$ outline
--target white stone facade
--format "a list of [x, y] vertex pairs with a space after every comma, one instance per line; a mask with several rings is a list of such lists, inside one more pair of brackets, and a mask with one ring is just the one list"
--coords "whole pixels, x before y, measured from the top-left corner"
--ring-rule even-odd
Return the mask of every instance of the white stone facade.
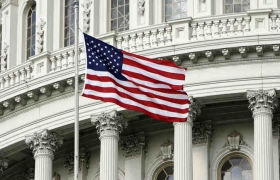
[[[167, 0], [122, 0], [129, 6], [129, 29], [118, 32], [111, 29], [111, 0], [79, 0], [79, 28], [83, 31], [123, 50], [156, 59], [168, 59], [187, 69], [184, 89], [189, 95], [194, 97], [191, 115], [186, 123], [166, 123], [154, 120], [143, 114], [127, 110], [116, 105], [80, 97], [80, 168], [79, 179], [86, 180], [158, 180], [173, 176], [174, 165], [174, 180], [225, 180], [232, 172], [222, 170], [223, 165], [234, 157], [243, 158], [252, 166], [250, 170], [243, 168], [242, 172], [244, 177], [251, 173], [253, 180], [279, 180], [279, 131], [280, 111], [278, 105], [280, 86], [280, 33], [280, 5], [278, 0], [246, 0], [251, 3], [246, 11], [226, 14], [226, 0], [187, 0], [187, 17], [165, 21]], [[0, 180], [32, 179], [39, 180], [73, 180], [74, 122], [74, 55], [79, 55], [80, 91], [83, 86], [85, 60], [83, 38], [79, 39], [79, 52], [74, 52], [74, 45], [64, 47], [65, 31], [65, 4], [67, 0], [1, 0], [1, 44], [0, 93]], [[36, 3], [36, 28], [35, 55], [27, 58], [27, 20], [30, 7]], [[165, 178], [160, 174], [164, 168]]]

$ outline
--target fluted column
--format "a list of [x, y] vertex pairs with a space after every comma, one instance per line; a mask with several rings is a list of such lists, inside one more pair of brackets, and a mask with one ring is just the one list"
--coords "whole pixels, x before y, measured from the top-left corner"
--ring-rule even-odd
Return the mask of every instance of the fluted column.
[[52, 132], [48, 130], [43, 130], [42, 132], [36, 133], [35, 133], [31, 136], [26, 137], [26, 144], [30, 146], [30, 147], [33, 151], [35, 162], [35, 180], [52, 180], [52, 163], [54, 155], [54, 153], [58, 148], [58, 147], [62, 145], [62, 141], [57, 137], [57, 134]]
[[273, 180], [273, 158], [272, 133], [272, 123], [273, 113], [275, 109], [278, 105], [278, 101], [276, 97], [276, 90], [260, 90], [256, 91], [247, 91], [247, 97], [250, 103], [249, 107], [253, 113], [254, 123], [254, 180]]
[[191, 97], [190, 98], [190, 104], [188, 117], [186, 122], [177, 122], [173, 123], [174, 127], [174, 180], [192, 180], [193, 178], [193, 170], [192, 165], [193, 167], [192, 146], [192, 133], [193, 121], [195, 120], [196, 116], [200, 114], [200, 109], [197, 102]]
[[97, 132], [100, 136], [99, 138], [101, 142], [100, 165], [100, 180], [118, 180], [118, 147], [119, 135], [127, 125], [127, 124], [124, 120], [122, 115], [118, 112], [116, 111], [111, 111], [113, 112], [105, 113], [100, 114], [102, 115], [96, 116], [92, 116], [92, 121], [91, 119], [92, 124], [96, 126], [97, 130]]

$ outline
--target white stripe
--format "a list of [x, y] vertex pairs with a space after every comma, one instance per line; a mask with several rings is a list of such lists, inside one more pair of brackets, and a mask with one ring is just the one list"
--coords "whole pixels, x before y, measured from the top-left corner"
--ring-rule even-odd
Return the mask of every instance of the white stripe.
[[[188, 95], [186, 94], [172, 94], [166, 93], [159, 91], [154, 90], [139, 86], [137, 86], [131, 82], [129, 81], [123, 81], [116, 78], [110, 73], [105, 71], [95, 71], [88, 69], [87, 72], [87, 74], [94, 75], [101, 77], [109, 77], [113, 79], [119, 84], [126, 87], [133, 88], [137, 88], [144, 92], [146, 92], [153, 93], [153, 94], [169, 98], [178, 99], [188, 99]], [[139, 83], [141, 83], [140, 81]]]
[[123, 55], [124, 58], [132, 60], [138, 63], [142, 64], [146, 66], [149, 66], [155, 69], [157, 69], [168, 72], [173, 73], [180, 74], [184, 74], [185, 72], [185, 70], [183, 69], [170, 66], [162, 65], [155, 62], [155, 63], [144, 60], [131, 56], [124, 54]]
[[104, 88], [108, 88], [109, 87], [117, 89], [119, 92], [124, 93], [131, 96], [131, 97], [135, 97], [134, 98], [142, 101], [146, 101], [153, 102], [153, 103], [161, 105], [161, 104], [175, 108], [180, 109], [184, 109], [189, 108], [189, 104], [179, 104], [167, 101], [162, 99], [156, 98], [152, 98], [147, 96], [143, 94], [135, 94], [124, 89], [120, 87], [115, 85], [114, 83], [110, 82], [104, 82], [89, 80], [87, 79], [85, 83], [88, 84]]
[[184, 80], [177, 80], [164, 76], [164, 74], [160, 75], [152, 72], [147, 71], [143, 69], [137, 68], [138, 67], [128, 65], [124, 63], [122, 67], [122, 69], [128, 71], [140, 74], [145, 76], [149, 78], [152, 78], [160, 82], [160, 81], [162, 82], [166, 82], [173, 85], [180, 85], [184, 84]]
[[156, 108], [152, 107], [150, 107], [140, 104], [137, 102], [133, 101], [133, 100], [121, 97], [117, 94], [113, 93], [101, 93], [93, 90], [89, 90], [85, 89], [83, 93], [87, 95], [92, 95], [104, 98], [112, 98], [116, 99], [125, 104], [133, 106], [139, 107], [148, 111], [154, 114], [157, 114], [163, 116], [171, 117], [182, 118], [186, 118], [188, 114], [189, 113], [180, 114], [182, 113], [177, 113], [169, 111]]

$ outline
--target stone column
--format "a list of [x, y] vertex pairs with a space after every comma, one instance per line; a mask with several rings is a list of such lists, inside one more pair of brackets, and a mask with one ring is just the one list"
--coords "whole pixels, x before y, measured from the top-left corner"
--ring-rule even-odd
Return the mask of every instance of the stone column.
[[100, 180], [118, 180], [118, 147], [119, 135], [127, 125], [127, 124], [124, 120], [122, 114], [116, 111], [111, 111], [113, 112], [105, 113], [100, 114], [102, 115], [96, 116], [92, 116], [92, 121], [91, 119], [92, 124], [96, 126], [97, 132], [100, 136], [99, 138], [101, 142], [100, 163]]
[[193, 122], [200, 113], [200, 109], [197, 102], [191, 97], [189, 97], [190, 99], [190, 104], [188, 117], [186, 122], [177, 122], [173, 123], [174, 127], [174, 180], [192, 180], [193, 178], [193, 170], [192, 165], [193, 167], [192, 146], [192, 132]]
[[254, 180], [273, 180], [273, 157], [272, 134], [272, 124], [273, 112], [278, 105], [278, 101], [276, 97], [276, 90], [259, 90], [257, 91], [247, 91], [247, 97], [250, 103], [249, 107], [253, 113], [254, 123]]
[[54, 155], [54, 153], [58, 148], [58, 147], [62, 145], [62, 140], [60, 140], [57, 136], [57, 134], [48, 130], [44, 130], [42, 131], [26, 137], [26, 144], [30, 146], [30, 147], [33, 151], [35, 162], [35, 180], [52, 180], [52, 174], [53, 176], [52, 167], [52, 163]]

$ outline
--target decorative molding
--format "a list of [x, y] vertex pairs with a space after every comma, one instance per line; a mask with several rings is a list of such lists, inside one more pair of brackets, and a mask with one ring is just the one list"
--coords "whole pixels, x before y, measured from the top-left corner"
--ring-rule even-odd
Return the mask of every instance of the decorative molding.
[[164, 161], [171, 160], [173, 159], [174, 151], [174, 142], [169, 140], [166, 140], [165, 142], [161, 144], [160, 148], [160, 152], [158, 156], [159, 157], [161, 157]]
[[4, 170], [8, 168], [8, 161], [9, 160], [5, 159], [0, 158], [0, 176], [2, 172], [3, 173]]
[[256, 51], [258, 56], [263, 56], [264, 51], [264, 47], [259, 45], [257, 46], [256, 47]]
[[25, 94], [21, 94], [23, 95], [19, 95], [14, 98], [15, 102], [19, 103], [23, 106], [25, 106], [27, 103], [27, 99], [26, 101], [27, 97]]
[[117, 136], [118, 138], [119, 132], [120, 134], [123, 130], [123, 129], [127, 127], [127, 123], [124, 119], [123, 115], [120, 112], [116, 111], [112, 111], [107, 113], [104, 112], [100, 115], [95, 115], [91, 116], [92, 120], [91, 121], [94, 126], [96, 126], [97, 132], [100, 136], [100, 138], [103, 136]]
[[265, 90], [247, 91], [247, 98], [249, 101], [249, 109], [253, 112], [253, 116], [254, 115], [261, 112], [266, 112], [270, 114], [272, 114], [278, 106], [278, 100], [276, 96], [276, 92], [275, 89], [271, 89], [273, 90]]
[[3, 102], [3, 107], [8, 108], [11, 110], [14, 110], [15, 108], [15, 102], [12, 100], [7, 100]]
[[214, 59], [214, 55], [213, 51], [209, 50], [207, 51], [205, 51], [205, 55], [209, 61], [213, 61]]
[[189, 100], [190, 102], [188, 114], [187, 121], [191, 122], [193, 123], [194, 121], [201, 112], [199, 103], [191, 96], [189, 96]]
[[223, 48], [225, 49], [221, 49], [223, 50], [221, 51], [225, 59], [230, 59], [231, 51], [231, 49], [227, 48]]
[[245, 47], [239, 47], [239, 49], [238, 50], [242, 58], [246, 58], [247, 56], [247, 48]]
[[37, 90], [34, 90], [27, 92], [27, 95], [26, 93], [27, 97], [31, 98], [35, 101], [38, 101], [39, 99], [39, 94]]
[[2, 71], [5, 70], [3, 71], [7, 70], [7, 64], [8, 50], [9, 46], [5, 41], [4, 43], [3, 50], [1, 54], [1, 71]]
[[13, 4], [14, 5], [18, 5], [18, 0], [1, 0], [1, 5], [2, 3], [1, 9], [3, 9], [8, 5]]
[[191, 59], [193, 63], [197, 63], [198, 61], [198, 57], [197, 53], [191, 53], [188, 55], [190, 59]]
[[57, 82], [53, 84], [53, 88], [61, 92], [64, 92], [65, 90], [65, 82], [63, 81], [59, 82]]
[[178, 57], [180, 56], [173, 56], [172, 59], [175, 64], [178, 65], [178, 66], [182, 64], [182, 62], [181, 58]]
[[44, 27], [46, 23], [41, 17], [39, 23], [37, 26], [37, 32], [36, 32], [38, 36], [37, 35], [37, 40], [38, 44], [37, 45], [38, 53], [41, 53], [43, 51], [44, 35]]
[[138, 11], [139, 15], [144, 15], [145, 9], [145, 0], [138, 0], [137, 3], [138, 7]]
[[[89, 168], [89, 162], [90, 154], [87, 153], [83, 147], [81, 150], [80, 148], [79, 157], [79, 171], [82, 171], [87, 173], [87, 171]], [[74, 152], [70, 152], [72, 153], [69, 153], [65, 159], [64, 164], [64, 168], [65, 166], [68, 170], [68, 174], [70, 175], [74, 173]]]
[[211, 142], [212, 132], [212, 126], [211, 122], [195, 122], [192, 130], [192, 144], [195, 145], [202, 144], [206, 144]]
[[244, 141], [243, 140], [243, 135], [239, 132], [235, 130], [231, 132], [227, 137], [227, 141], [223, 147], [229, 147], [229, 150], [232, 151], [236, 151], [240, 150], [240, 145], [246, 146], [250, 148], [248, 144]]
[[52, 178], [52, 180], [61, 180], [61, 178], [60, 174], [59, 174], [56, 172], [54, 172]]
[[133, 135], [130, 135], [126, 137], [121, 138], [120, 143], [120, 147], [124, 152], [124, 157], [129, 157], [139, 155], [143, 154], [142, 153], [147, 151], [146, 143], [147, 139], [144, 133], [145, 132], [141, 132], [141, 133]]
[[272, 45], [273, 53], [274, 51], [275, 56], [278, 56], [280, 53], [280, 46], [278, 45]]
[[51, 97], [52, 92], [52, 88], [49, 86], [44, 86], [39, 89], [39, 90], [41, 94], [44, 94], [49, 97], [50, 95]]
[[25, 143], [29, 146], [30, 146], [30, 149], [32, 149], [34, 155], [41, 153], [52, 155], [63, 143], [62, 139], [59, 138], [56, 133], [50, 131], [46, 129], [42, 131], [26, 137]]
[[89, 31], [90, 27], [90, 14], [91, 10], [90, 9], [90, 5], [92, 4], [92, 0], [84, 0], [84, 2], [80, 5], [84, 8], [83, 13], [83, 29], [86, 34]]

